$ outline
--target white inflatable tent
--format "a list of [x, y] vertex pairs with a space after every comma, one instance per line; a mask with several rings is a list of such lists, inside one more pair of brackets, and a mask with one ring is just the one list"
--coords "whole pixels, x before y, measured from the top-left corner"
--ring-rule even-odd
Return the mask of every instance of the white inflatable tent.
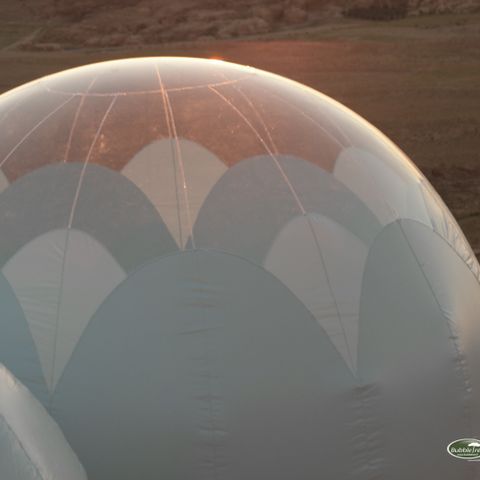
[[0, 97], [0, 359], [41, 401], [61, 427], [92, 480], [248, 478], [252, 480], [385, 479], [474, 480], [479, 464], [458, 461], [447, 455], [446, 445], [457, 438], [474, 437], [480, 430], [479, 345], [480, 265], [452, 216], [423, 175], [388, 139], [357, 115], [324, 95], [282, 77], [221, 61], [178, 58], [143, 58], [101, 63], [63, 72], [20, 87]]

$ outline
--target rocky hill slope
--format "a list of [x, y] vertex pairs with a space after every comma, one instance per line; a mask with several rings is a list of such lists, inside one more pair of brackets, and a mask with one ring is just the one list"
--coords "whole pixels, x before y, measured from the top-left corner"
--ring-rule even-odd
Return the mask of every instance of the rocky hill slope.
[[[177, 41], [224, 39], [264, 35], [279, 31], [310, 27], [342, 16], [369, 19], [386, 20], [413, 15], [452, 13], [464, 13], [480, 11], [480, 0], [177, 0], [173, 2], [165, 0], [22, 0], [17, 3], [24, 13], [41, 19], [43, 26], [35, 34], [21, 44], [21, 48], [108, 47], [153, 44]], [[11, 3], [0, 0], [0, 11], [11, 8]]]

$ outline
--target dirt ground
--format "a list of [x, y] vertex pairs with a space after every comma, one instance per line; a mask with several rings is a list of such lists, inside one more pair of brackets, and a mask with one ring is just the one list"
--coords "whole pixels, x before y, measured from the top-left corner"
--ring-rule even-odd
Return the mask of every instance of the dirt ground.
[[35, 52], [19, 51], [10, 46], [36, 28], [17, 23], [0, 24], [0, 91], [4, 91], [35, 78], [70, 67], [101, 60], [133, 56], [164, 55], [215, 57], [264, 69], [295, 79], [329, 95], [356, 111], [380, 129], [402, 148], [427, 176], [452, 210], [478, 256], [480, 250], [480, 14], [424, 16], [388, 22], [340, 20], [336, 23], [240, 40], [166, 44], [155, 46], [125, 48]]

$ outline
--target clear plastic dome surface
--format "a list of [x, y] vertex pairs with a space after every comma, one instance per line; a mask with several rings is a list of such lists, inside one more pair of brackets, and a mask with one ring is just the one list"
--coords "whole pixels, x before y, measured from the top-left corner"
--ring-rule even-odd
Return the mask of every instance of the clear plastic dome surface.
[[[352, 111], [318, 92], [277, 75], [221, 61], [184, 58], [139, 58], [94, 64], [42, 78], [0, 96], [0, 298], [4, 315], [0, 320], [0, 359], [40, 400], [58, 422], [92, 480], [216, 478], [278, 480], [330, 478], [399, 478], [473, 479], [467, 466], [453, 467], [444, 453], [446, 444], [476, 425], [474, 373], [459, 360], [466, 357], [475, 365], [476, 349], [471, 340], [478, 321], [480, 269], [477, 260], [450, 212], [422, 174], [391, 141]], [[402, 461], [400, 441], [410, 435], [435, 437], [428, 453], [409, 450], [409, 466]], [[471, 407], [466, 420], [465, 401]]]

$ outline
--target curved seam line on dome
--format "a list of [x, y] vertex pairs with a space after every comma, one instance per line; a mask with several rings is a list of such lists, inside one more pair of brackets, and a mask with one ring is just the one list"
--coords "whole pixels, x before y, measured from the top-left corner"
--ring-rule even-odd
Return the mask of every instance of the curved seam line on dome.
[[165, 88], [166, 92], [173, 92], [186, 91], [207, 88], [212, 87], [216, 87], [228, 85], [234, 85], [251, 77], [255, 75], [254, 73], [246, 75], [236, 79], [227, 79], [222, 82], [215, 82], [202, 85], [192, 86], [179, 87]]
[[68, 224], [68, 228], [71, 228], [72, 225], [81, 187], [82, 186], [85, 173], [87, 166], [89, 162], [95, 146], [97, 142], [102, 129], [108, 116], [116, 101], [118, 97], [114, 96], [111, 101], [100, 123], [90, 147], [85, 160], [83, 164], [78, 185], [77, 186]]
[[[276, 157], [279, 154], [278, 150], [269, 130], [263, 118], [260, 114], [257, 108], [256, 109], [249, 97], [239, 88], [234, 84], [233, 87], [242, 97], [246, 101], [257, 118], [260, 122], [270, 142], [272, 150]], [[246, 122], [249, 127], [253, 130], [255, 134], [260, 140], [266, 149], [268, 154], [272, 157], [272, 153], [268, 149], [266, 145], [262, 138], [258, 132], [250, 122]], [[225, 97], [221, 97], [233, 108], [233, 103], [229, 101]], [[242, 116], [240, 111], [237, 109], [234, 110], [241, 116], [245, 123], [246, 117]], [[228, 80], [224, 72], [220, 72], [220, 76]], [[217, 90], [217, 94], [220, 95], [218, 91]]]
[[67, 159], [69, 156], [71, 144], [73, 137], [73, 133], [77, 123], [79, 115], [85, 100], [85, 96], [82, 96], [77, 107], [75, 114], [69, 133], [69, 137], [68, 137], [63, 158], [63, 163], [67, 163]]
[[50, 387], [47, 379], [47, 387], [49, 391], [49, 406], [52, 407], [53, 391], [54, 389], [55, 377], [56, 357], [57, 349], [58, 332], [60, 321], [60, 314], [63, 296], [63, 290], [64, 280], [66, 265], [66, 260], [69, 240], [71, 228], [67, 228], [65, 234], [64, 250], [63, 252], [61, 269], [60, 276], [60, 282], [56, 306], [55, 327], [54, 342], [54, 346], [53, 350], [51, 370], [50, 381]]
[[[82, 233], [90, 237], [107, 252], [123, 272], [124, 276], [120, 282], [116, 284], [112, 290], [106, 295], [102, 301], [93, 312], [91, 316], [86, 323], [79, 337], [78, 337], [66, 364], [61, 373], [57, 381], [52, 387], [51, 397], [53, 397], [55, 392], [56, 387], [60, 382], [64, 375], [65, 369], [72, 357], [79, 343], [91, 321], [108, 297], [129, 278], [130, 274], [139, 271], [144, 267], [150, 264], [150, 261], [143, 262], [139, 267], [130, 272], [126, 271], [109, 249], [97, 238], [84, 230], [73, 228], [71, 230]], [[181, 253], [181, 251], [176, 251], [154, 258], [159, 259]], [[14, 296], [19, 304], [15, 291], [9, 283]], [[64, 229], [54, 229], [45, 233], [48, 233], [57, 231], [61, 231]], [[20, 304], [19, 305], [24, 314], [23, 309]], [[54, 400], [50, 397], [50, 401]], [[27, 245], [32, 242], [28, 242]]]
[[[155, 65], [158, 79], [161, 88], [166, 114], [170, 116], [171, 126], [174, 137], [176, 157], [178, 159], [183, 186], [184, 199], [186, 204], [186, 211], [188, 226], [193, 247], [195, 250], [195, 242], [193, 232], [193, 225], [191, 217], [189, 196], [183, 159], [175, 121], [171, 104], [168, 93], [165, 89], [159, 70], [158, 65]], [[182, 245], [181, 248], [186, 249]]]
[[65, 249], [62, 261], [62, 266], [60, 282], [59, 295], [57, 303], [56, 322], [54, 334], [53, 354], [51, 379], [50, 396], [50, 406], [53, 398], [54, 384], [54, 374], [55, 370], [57, 346], [60, 317], [60, 311], [63, 288], [65, 267], [67, 251], [68, 247], [69, 233], [72, 227], [74, 217], [78, 200], [86, 169], [91, 155], [107, 117], [116, 102], [117, 97], [113, 97], [100, 123], [90, 147], [87, 156], [83, 165], [72, 206], [68, 223], [65, 244]]
[[[272, 146], [272, 148], [275, 153], [275, 155], [280, 156], [279, 152], [273, 139], [262, 117], [251, 101], [248, 97], [240, 88], [234, 87], [242, 96], [248, 103], [262, 124], [266, 132]], [[343, 146], [338, 140], [333, 137], [331, 133], [326, 130], [312, 118], [305, 114], [305, 115], [322, 129], [324, 130], [326, 134], [334, 140], [343, 148]], [[338, 180], [350, 191], [364, 204], [363, 200], [352, 191], [342, 182]], [[363, 242], [363, 240], [354, 232], [352, 233]], [[299, 108], [298, 110], [302, 113], [304, 113]], [[335, 179], [335, 177], [332, 171], [332, 175]], [[370, 210], [366, 204], [364, 205]], [[290, 155], [294, 158], [296, 156]]]
[[[37, 465], [34, 461], [21, 440], [10, 425], [7, 419], [3, 413], [0, 413], [0, 418], [4, 419], [4, 423], [11, 434], [24, 453], [26, 457], [34, 468], [38, 475], [40, 480], [46, 480], [45, 477], [41, 472]], [[18, 382], [17, 380], [14, 381]]]
[[[446, 316], [430, 281], [424, 270], [422, 265], [417, 256], [403, 228], [400, 219], [395, 223], [397, 223], [410, 251], [413, 256], [418, 267], [422, 273], [423, 278], [424, 278], [439, 310], [446, 323], [451, 336], [453, 346], [458, 358], [460, 365], [460, 369], [467, 392], [471, 384], [471, 380], [469, 377], [466, 365], [466, 361], [461, 359], [463, 356], [458, 341], [458, 336], [453, 328], [451, 320]], [[466, 399], [466, 405], [464, 407], [464, 413], [467, 423], [473, 435], [473, 421], [470, 403], [473, 401], [470, 394], [470, 398]]]
[[[266, 76], [271, 77], [275, 79], [281, 79], [290, 85], [296, 86], [296, 87], [300, 86], [314, 96], [320, 97], [326, 103], [334, 107], [340, 108], [342, 110], [347, 113], [353, 114], [361, 120], [362, 122], [367, 123], [366, 120], [338, 101], [319, 91], [305, 84], [303, 84], [290, 78], [286, 77], [268, 71], [256, 70], [258, 71]], [[339, 129], [342, 134], [347, 138], [348, 138], [343, 132]]]
[[[351, 368], [354, 369], [353, 356], [351, 352], [345, 328], [335, 295], [329, 278], [328, 271], [317, 237], [310, 219], [309, 215], [304, 212], [304, 216], [306, 217], [309, 228], [314, 240], [325, 274], [330, 295], [334, 303], [337, 316], [343, 335]], [[278, 156], [278, 150], [274, 141], [263, 118], [260, 113], [255, 107], [247, 95], [238, 88], [234, 87], [247, 102], [254, 113], [261, 123], [267, 135], [274, 153]]]
[[10, 151], [3, 159], [0, 163], [0, 169], [6, 162], [24, 142], [29, 136], [33, 133], [46, 121], [58, 111], [72, 100], [76, 95], [71, 95], [68, 99], [63, 102], [34, 125], [22, 138]]
[[[59, 327], [60, 311], [62, 303], [62, 297], [65, 274], [66, 258], [68, 249], [68, 245], [70, 237], [70, 233], [74, 230], [91, 238], [106, 251], [119, 267], [122, 271], [124, 275], [123, 281], [127, 276], [127, 275], [123, 268], [107, 247], [95, 237], [83, 230], [70, 228], [66, 229], [56, 229], [49, 231], [52, 232], [65, 230], [66, 233], [65, 238], [65, 244], [62, 262], [61, 274], [60, 278], [61, 280], [57, 302], [56, 317], [56, 333]], [[49, 407], [52, 408], [52, 402], [55, 383], [55, 376], [56, 340], [55, 338], [55, 343], [51, 379], [51, 388], [49, 388]], [[48, 381], [47, 383], [47, 389], [48, 387]]]
[[[419, 225], [429, 230], [434, 234], [449, 247], [458, 258], [466, 267], [473, 277], [476, 282], [480, 285], [480, 280], [472, 270], [465, 260], [457, 251], [453, 245], [447, 240], [437, 231], [430, 225], [430, 226], [416, 219], [404, 217], [400, 217], [402, 218], [398, 218], [387, 224], [383, 227], [385, 228], [397, 222], [405, 221], [417, 223]], [[377, 233], [377, 236], [380, 235], [383, 229]]]
[[232, 86], [243, 97], [259, 120], [262, 125], [264, 130], [267, 135], [269, 141], [273, 151], [275, 155], [279, 155], [279, 151], [267, 126], [263, 118], [257, 108], [256, 109], [249, 97], [239, 88]]
[[[345, 145], [315, 119], [293, 103], [289, 102], [280, 96], [272, 92], [270, 92], [272, 96], [276, 97], [280, 101], [291, 108], [298, 112], [320, 129], [336, 143], [343, 149]], [[327, 117], [330, 122], [334, 128], [338, 130], [342, 136], [346, 139], [349, 144], [348, 146], [352, 146], [353, 144], [349, 137], [341, 130], [339, 126], [334, 123], [331, 119]]]
[[[300, 113], [313, 123], [342, 148], [344, 148], [344, 146], [340, 140], [339, 140], [321, 124], [301, 109], [293, 104], [287, 101], [280, 96], [268, 90], [263, 86], [260, 87], [266, 92], [279, 100], [286, 105], [294, 109]], [[351, 146], [353, 145], [349, 138], [340, 128], [333, 120], [327, 117], [331, 124], [338, 130], [340, 134], [344, 136]], [[246, 95], [238, 88], [233, 87], [238, 91], [247, 99]], [[227, 81], [228, 79], [223, 72], [221, 74]]]
[[84, 104], [87, 94], [93, 86], [98, 77], [94, 77], [91, 81], [87, 89], [87, 93], [80, 96], [81, 99], [77, 108], [75, 114], [70, 131], [68, 139], [66, 148], [65, 150], [63, 163], [67, 162], [69, 155], [73, 138], [73, 134], [77, 124], [79, 116]]
[[338, 304], [329, 276], [328, 271], [324, 257], [322, 253], [320, 245], [315, 231], [311, 222], [309, 214], [305, 215], [321, 261], [325, 274], [325, 276], [330, 294], [334, 302], [335, 308], [337, 315], [338, 320], [341, 327], [344, 338], [345, 344], [350, 362], [351, 368], [354, 370], [353, 373], [356, 378], [356, 370], [355, 365], [346, 332], [345, 327], [343, 323]]
[[169, 142], [170, 146], [174, 180], [175, 188], [175, 195], [177, 206], [176, 212], [178, 227], [179, 240], [180, 244], [179, 247], [182, 248], [184, 247], [183, 240], [183, 235], [181, 222], [180, 209], [180, 202], [178, 190], [177, 169], [175, 159], [176, 159], [174, 146], [172, 140], [172, 128], [170, 118], [167, 107], [166, 103], [165, 94], [165, 90], [163, 87], [163, 83], [159, 72], [158, 65], [155, 65], [156, 73], [159, 83], [162, 88], [161, 90], [164, 109], [165, 118], [169, 137]]
[[234, 84], [249, 78], [255, 74], [251, 74], [240, 78], [223, 82], [218, 82], [210, 84], [198, 85], [194, 86], [176, 87], [161, 89], [130, 91], [122, 91], [102, 93], [90, 93], [86, 94], [85, 92], [70, 92], [53, 89], [45, 85], [41, 85], [46, 92], [62, 95], [82, 96], [86, 95], [88, 97], [106, 97], [119, 96], [142, 95], [154, 94], [166, 92], [175, 92], [193, 90], [208, 88], [211, 86], [220, 86]]
[[[456, 219], [444, 204], [442, 206], [442, 199], [427, 179], [424, 180], [421, 177], [420, 183], [423, 188], [420, 190], [426, 211], [430, 221], [432, 222], [432, 230], [450, 246], [454, 250], [457, 255], [467, 266], [480, 285], [480, 266], [475, 254]], [[452, 222], [454, 227], [459, 231], [460, 237], [463, 241], [465, 247], [473, 260], [473, 264], [477, 273], [474, 272], [474, 267], [469, 265], [466, 259], [462, 257], [462, 256], [455, 247], [454, 243], [444, 238], [434, 226], [429, 214], [424, 193], [426, 190], [442, 213], [442, 220], [446, 209], [448, 219]]]
[[244, 114], [230, 101], [213, 87], [209, 87], [211, 91], [221, 98], [224, 102], [234, 110], [242, 119], [253, 132], [257, 138], [261, 143], [268, 153], [271, 158], [274, 162], [292, 194], [297, 205], [302, 215], [306, 215], [306, 211], [303, 206], [294, 188], [278, 161], [275, 155], [268, 146], [262, 137]]
[[[376, 235], [372, 241], [369, 247], [364, 269], [362, 275], [362, 282], [361, 280], [362, 290], [360, 296], [360, 304], [361, 306], [363, 295], [363, 285], [365, 284], [366, 266], [368, 265], [373, 246], [385, 229], [393, 225], [402, 221], [407, 221], [418, 224], [420, 226], [430, 231], [440, 240], [445, 243], [465, 266], [472, 275], [475, 281], [477, 281], [480, 286], [480, 282], [461, 256], [456, 252], [455, 248], [436, 231], [432, 227], [427, 225], [423, 223], [418, 220], [409, 218], [398, 218], [383, 226], [383, 227]], [[361, 316], [359, 316], [359, 326], [361, 322]]]
[[174, 137], [175, 149], [175, 159], [177, 157], [180, 168], [180, 172], [182, 179], [182, 185], [186, 207], [187, 221], [193, 248], [195, 248], [195, 242], [193, 232], [193, 223], [191, 217], [190, 207], [190, 203], [187, 183], [186, 176], [185, 166], [182, 153], [178, 135], [175, 121], [173, 111], [169, 97], [168, 93], [164, 89], [164, 99], [166, 102], [166, 106], [170, 116], [171, 126]]
[[[269, 94], [273, 96], [286, 105], [297, 111], [323, 131], [342, 148], [346, 146], [315, 119], [294, 104], [286, 100], [279, 95], [266, 89], [263, 87], [265, 91]], [[330, 122], [335, 129], [345, 138], [350, 145], [348, 146], [354, 146], [351, 140], [333, 120], [327, 117], [326, 117]]]

